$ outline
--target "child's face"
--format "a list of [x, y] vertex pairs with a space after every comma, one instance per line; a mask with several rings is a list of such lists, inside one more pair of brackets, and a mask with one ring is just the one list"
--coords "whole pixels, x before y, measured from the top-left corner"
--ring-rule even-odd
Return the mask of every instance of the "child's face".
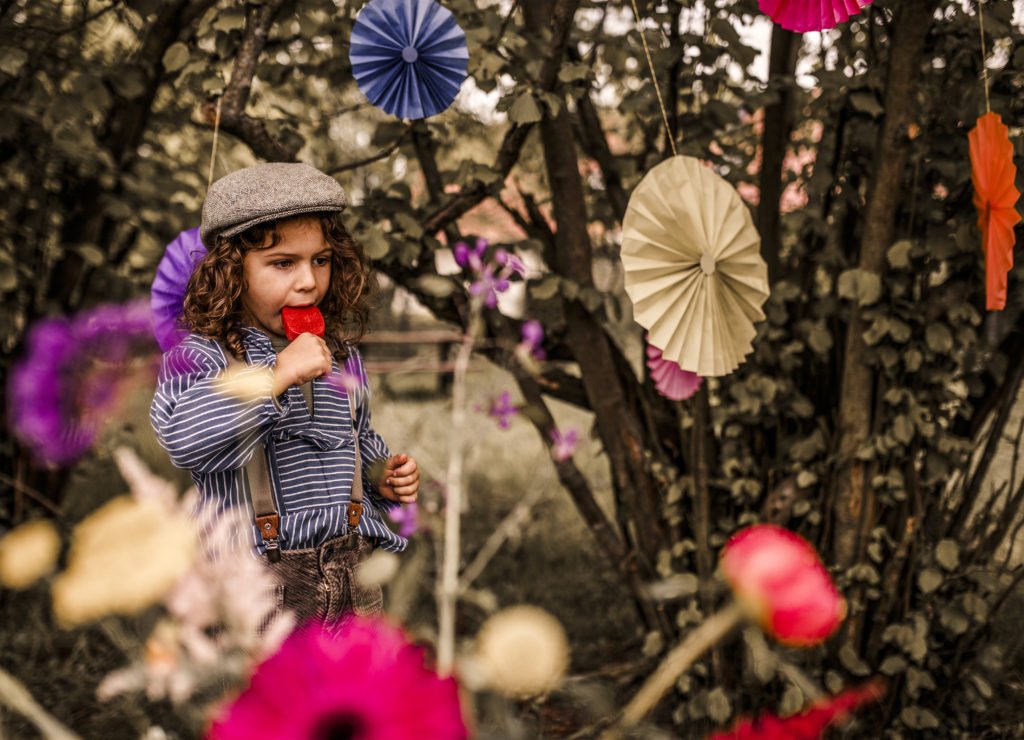
[[[241, 298], [245, 318], [256, 327], [273, 334], [285, 335], [280, 311], [285, 306], [296, 307], [318, 305], [326, 294], [331, 280], [331, 248], [324, 238], [319, 221], [313, 218], [301, 218], [279, 224], [276, 229], [280, 237], [277, 245], [271, 248], [252, 250], [245, 254], [243, 262], [244, 289]], [[269, 234], [265, 243], [269, 244], [271, 239]]]

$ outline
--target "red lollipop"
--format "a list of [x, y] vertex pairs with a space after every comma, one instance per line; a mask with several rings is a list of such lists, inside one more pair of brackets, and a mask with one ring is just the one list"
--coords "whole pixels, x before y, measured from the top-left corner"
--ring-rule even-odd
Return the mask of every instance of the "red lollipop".
[[319, 309], [313, 305], [305, 307], [284, 307], [281, 312], [287, 340], [292, 341], [302, 333], [311, 333], [322, 338], [325, 332], [325, 325], [323, 317]]

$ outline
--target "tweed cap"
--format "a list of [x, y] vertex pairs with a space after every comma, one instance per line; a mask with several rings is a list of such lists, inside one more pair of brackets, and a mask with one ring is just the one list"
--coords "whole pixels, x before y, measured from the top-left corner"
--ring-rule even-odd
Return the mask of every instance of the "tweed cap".
[[203, 207], [200, 235], [206, 247], [212, 247], [218, 236], [232, 237], [257, 224], [305, 213], [343, 211], [347, 204], [346, 192], [334, 178], [305, 163], [265, 163], [235, 171], [217, 180], [209, 189]]

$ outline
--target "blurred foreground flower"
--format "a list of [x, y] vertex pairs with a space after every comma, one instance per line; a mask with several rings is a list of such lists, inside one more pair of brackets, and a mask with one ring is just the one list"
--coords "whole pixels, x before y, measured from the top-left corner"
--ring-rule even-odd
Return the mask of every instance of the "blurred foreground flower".
[[334, 631], [313, 623], [290, 635], [280, 650], [256, 669], [247, 688], [234, 703], [221, 709], [207, 736], [212, 740], [228, 740], [266, 737], [281, 740], [308, 740], [312, 738], [351, 738], [361, 740], [403, 740], [407, 738], [435, 738], [449, 740], [467, 737], [454, 678], [441, 679], [423, 665], [423, 650], [408, 643], [400, 630], [382, 621], [353, 618]]
[[676, 362], [663, 358], [662, 351], [652, 345], [646, 344], [647, 364], [656, 388], [661, 395], [671, 400], [679, 401], [688, 399], [694, 395], [701, 386], [702, 378], [694, 373], [682, 369]]
[[7, 588], [16, 589], [23, 589], [30, 586], [53, 570], [60, 548], [60, 538], [52, 522], [48, 520], [38, 520], [21, 525], [10, 532], [0, 540], [0, 584]]
[[751, 618], [782, 643], [793, 646], [806, 646], [819, 643], [833, 633], [845, 617], [846, 606], [814, 548], [800, 536], [781, 527], [766, 524], [750, 527], [736, 534], [726, 544], [721, 555], [721, 567], [739, 602]]
[[556, 687], [565, 675], [569, 661], [569, 645], [563, 626], [549, 613], [535, 606], [521, 605], [502, 610], [490, 617], [481, 628], [477, 636], [475, 653], [471, 659], [474, 668], [479, 669], [481, 682], [487, 687], [506, 695], [523, 698], [545, 693]]
[[387, 513], [387, 517], [392, 521], [400, 525], [399, 534], [403, 537], [408, 538], [415, 534], [419, 528], [419, 511], [417, 502], [415, 502], [390, 509]]
[[159, 355], [152, 331], [148, 300], [140, 300], [124, 305], [107, 305], [83, 312], [74, 317], [49, 319], [37, 322], [28, 333], [26, 354], [12, 367], [8, 392], [11, 425], [38, 459], [48, 465], [67, 465], [86, 452], [107, 422], [119, 416], [122, 405], [137, 388], [155, 380]]
[[740, 719], [730, 731], [713, 734], [708, 740], [819, 740], [828, 728], [840, 725], [848, 720], [854, 711], [864, 705], [879, 701], [884, 694], [884, 683], [876, 680], [816, 702], [808, 709], [799, 714], [784, 718], [768, 714], [752, 719]]
[[213, 507], [195, 507], [195, 489], [179, 501], [174, 485], [153, 474], [129, 449], [116, 449], [115, 458], [136, 499], [153, 506], [160, 506], [175, 523], [189, 511], [195, 515], [187, 520], [192, 532], [203, 532], [203, 546], [191, 564], [162, 597], [166, 613], [147, 640], [142, 654], [131, 664], [106, 676], [96, 691], [101, 701], [125, 692], [143, 690], [152, 701], [165, 698], [180, 704], [204, 686], [220, 685], [223, 677], [241, 679], [257, 661], [276, 650], [295, 624], [291, 613], [277, 613], [276, 581], [264, 562], [251, 555], [252, 528], [243, 514], [230, 511], [217, 513]]
[[720, 641], [746, 616], [759, 623], [764, 630], [783, 643], [795, 646], [810, 646], [821, 642], [834, 632], [845, 616], [845, 603], [837, 591], [813, 547], [796, 534], [775, 525], [766, 524], [749, 527], [732, 536], [723, 548], [720, 560], [723, 573], [733, 589], [736, 600], [698, 625], [682, 642], [671, 650], [622, 712], [621, 725], [636, 724], [654, 707], [685, 670], [707, 650]]
[[112, 500], [81, 522], [73, 533], [68, 568], [55, 579], [52, 589], [54, 613], [64, 626], [74, 626], [112, 613], [128, 615], [135, 614], [162, 599], [188, 568], [193, 558], [195, 538], [190, 521], [183, 514], [169, 511], [153, 501], [138, 501], [126, 495]]

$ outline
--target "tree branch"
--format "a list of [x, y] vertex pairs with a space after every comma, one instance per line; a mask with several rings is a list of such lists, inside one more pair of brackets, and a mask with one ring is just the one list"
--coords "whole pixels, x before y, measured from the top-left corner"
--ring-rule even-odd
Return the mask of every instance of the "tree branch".
[[[233, 66], [230, 81], [222, 97], [220, 130], [235, 136], [245, 142], [256, 155], [268, 161], [295, 162], [299, 147], [286, 145], [272, 137], [267, 130], [264, 122], [248, 116], [245, 112], [258, 59], [266, 43], [269, 31], [286, 0], [271, 0], [261, 5], [247, 5], [245, 32]], [[213, 126], [216, 116], [216, 104], [208, 102], [201, 108], [206, 122]]]

